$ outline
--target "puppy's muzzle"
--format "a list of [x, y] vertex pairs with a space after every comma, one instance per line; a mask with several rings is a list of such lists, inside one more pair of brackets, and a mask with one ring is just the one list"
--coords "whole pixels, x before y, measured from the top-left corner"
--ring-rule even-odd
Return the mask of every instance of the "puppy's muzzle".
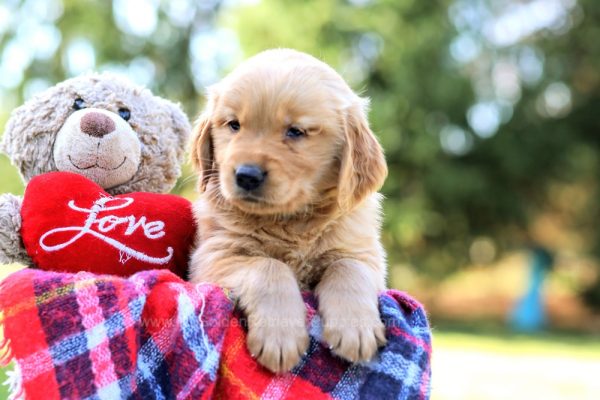
[[266, 178], [267, 173], [262, 169], [256, 165], [248, 164], [242, 164], [236, 168], [235, 173], [235, 177], [236, 185], [240, 188], [247, 191], [253, 191], [261, 187], [264, 182]]

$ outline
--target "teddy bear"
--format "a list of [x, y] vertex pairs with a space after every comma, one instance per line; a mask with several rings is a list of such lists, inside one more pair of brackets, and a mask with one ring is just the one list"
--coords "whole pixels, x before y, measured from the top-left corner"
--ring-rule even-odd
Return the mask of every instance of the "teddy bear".
[[[180, 174], [185, 149], [191, 128], [187, 117], [178, 105], [152, 94], [148, 89], [137, 86], [123, 77], [109, 73], [89, 73], [60, 83], [35, 96], [13, 111], [7, 123], [0, 149], [7, 154], [27, 185], [24, 198], [7, 193], [0, 196], [0, 263], [15, 263], [70, 272], [81, 269], [104, 273], [129, 265], [135, 267], [121, 269], [123, 276], [139, 270], [165, 266], [171, 269], [175, 260], [181, 276], [187, 263], [187, 249], [180, 249], [191, 244], [194, 235], [193, 218], [189, 201], [166, 193], [171, 190]], [[104, 262], [104, 267], [95, 268]]]

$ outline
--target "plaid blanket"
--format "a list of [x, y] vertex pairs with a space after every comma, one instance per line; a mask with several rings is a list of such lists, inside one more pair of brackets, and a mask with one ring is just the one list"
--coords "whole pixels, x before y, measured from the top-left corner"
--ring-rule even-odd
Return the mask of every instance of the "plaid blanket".
[[390, 290], [380, 296], [380, 311], [387, 328], [388, 344], [371, 363], [352, 365], [332, 355], [321, 341], [321, 328], [314, 297], [306, 295], [311, 343], [308, 353], [291, 373], [274, 375], [257, 364], [246, 349], [244, 328], [230, 298], [222, 289], [207, 284], [191, 285], [167, 271], [146, 271], [127, 278], [94, 275], [89, 273], [67, 274], [25, 269], [10, 276], [0, 284], [0, 310], [4, 332], [4, 364], [15, 360], [11, 386], [13, 396], [35, 399], [74, 398], [91, 399], [197, 399], [220, 398], [276, 399], [287, 398], [326, 399], [425, 399], [429, 397], [431, 341], [429, 327], [422, 307], [404, 293]]

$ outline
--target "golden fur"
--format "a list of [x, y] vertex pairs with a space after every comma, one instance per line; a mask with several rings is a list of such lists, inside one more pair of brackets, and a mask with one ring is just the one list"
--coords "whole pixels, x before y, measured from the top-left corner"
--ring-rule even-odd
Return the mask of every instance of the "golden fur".
[[[382, 149], [368, 126], [366, 115], [367, 102], [356, 95], [332, 68], [310, 56], [296, 51], [282, 49], [263, 52], [248, 60], [210, 90], [206, 108], [196, 124], [192, 147], [192, 160], [200, 175], [201, 197], [194, 208], [199, 228], [198, 247], [192, 257], [190, 275], [192, 282], [212, 282], [231, 289], [248, 318], [248, 348], [261, 364], [275, 372], [287, 371], [297, 364], [309, 343], [300, 289], [314, 289], [319, 301], [319, 311], [324, 327], [323, 337], [338, 355], [351, 361], [369, 360], [385, 341], [384, 330], [377, 308], [377, 293], [385, 288], [386, 265], [384, 251], [379, 241], [381, 196], [375, 192], [383, 185], [387, 170]], [[268, 174], [259, 198], [249, 199], [236, 190], [234, 172], [236, 166], [246, 163], [260, 165]], [[290, 126], [302, 130], [306, 134], [297, 138], [285, 136]], [[229, 124], [239, 120], [239, 131], [234, 131]]]

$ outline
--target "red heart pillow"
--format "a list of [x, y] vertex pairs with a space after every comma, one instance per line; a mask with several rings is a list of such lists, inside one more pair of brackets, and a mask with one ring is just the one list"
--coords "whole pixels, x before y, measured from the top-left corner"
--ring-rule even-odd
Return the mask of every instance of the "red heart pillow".
[[26, 189], [21, 210], [22, 222], [21, 233], [26, 250], [38, 268], [45, 270], [72, 272], [84, 271], [125, 276], [147, 269], [169, 269], [184, 279], [187, 275], [188, 258], [196, 231], [191, 204], [188, 200], [174, 195], [138, 192], [112, 196], [105, 192], [99, 185], [80, 175], [68, 172], [53, 172], [33, 177]]

